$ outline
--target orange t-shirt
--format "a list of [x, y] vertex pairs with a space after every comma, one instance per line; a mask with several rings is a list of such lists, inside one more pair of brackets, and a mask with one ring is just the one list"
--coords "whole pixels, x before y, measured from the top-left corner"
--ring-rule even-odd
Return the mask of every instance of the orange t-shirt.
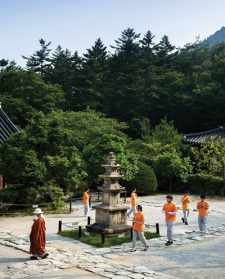
[[89, 204], [89, 201], [90, 197], [88, 193], [89, 192], [84, 192], [83, 197], [83, 202], [85, 205]]
[[163, 209], [165, 211], [166, 221], [176, 221], [176, 215], [171, 215], [167, 213], [170, 212], [175, 212], [177, 211], [176, 206], [175, 204], [171, 202], [172, 203], [168, 203], [164, 204]]
[[137, 194], [133, 192], [132, 194], [131, 192], [131, 200], [130, 198], [131, 205], [132, 207], [136, 207], [137, 205]]
[[208, 211], [209, 207], [208, 202], [204, 201], [201, 201], [197, 203], [197, 207], [199, 214], [199, 216], [204, 217], [208, 215]]
[[[133, 231], [139, 232], [143, 232], [144, 230], [144, 216], [143, 212], [136, 212], [134, 216]], [[137, 222], [141, 222], [143, 224], [135, 223]]]
[[185, 209], [189, 209], [190, 201], [190, 196], [188, 195], [184, 195], [182, 198], [182, 208]]

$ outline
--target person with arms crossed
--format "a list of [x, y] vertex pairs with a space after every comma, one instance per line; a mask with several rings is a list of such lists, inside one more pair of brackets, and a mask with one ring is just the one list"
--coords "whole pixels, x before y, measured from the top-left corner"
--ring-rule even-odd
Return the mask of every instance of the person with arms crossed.
[[198, 216], [198, 220], [199, 228], [200, 232], [205, 233], [207, 233], [207, 221], [209, 205], [207, 201], [206, 200], [206, 195], [202, 195], [200, 196], [200, 200], [197, 204]]

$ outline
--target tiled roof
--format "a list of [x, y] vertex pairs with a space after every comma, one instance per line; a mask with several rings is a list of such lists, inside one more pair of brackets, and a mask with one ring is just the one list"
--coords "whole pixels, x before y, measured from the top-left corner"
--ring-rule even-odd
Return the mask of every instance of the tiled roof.
[[214, 140], [220, 138], [224, 138], [225, 136], [225, 127], [223, 126], [220, 127], [215, 129], [213, 129], [197, 133], [188, 134], [184, 135], [184, 142], [188, 143], [199, 144], [207, 142], [205, 141]]
[[9, 118], [6, 113], [5, 113], [1, 107], [1, 103], [0, 106], [0, 144], [4, 142], [14, 133], [19, 131], [18, 129]]

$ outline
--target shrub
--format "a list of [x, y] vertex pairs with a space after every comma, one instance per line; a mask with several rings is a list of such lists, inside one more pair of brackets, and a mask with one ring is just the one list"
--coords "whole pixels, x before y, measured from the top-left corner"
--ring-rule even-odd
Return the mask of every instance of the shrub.
[[64, 206], [64, 194], [62, 189], [56, 185], [50, 183], [45, 186], [40, 187], [36, 188], [32, 187], [23, 188], [23, 186], [12, 186], [7, 188], [0, 191], [0, 202], [7, 203], [16, 204], [27, 207], [24, 205], [41, 204], [51, 204], [52, 208], [55, 209], [60, 208]]
[[64, 195], [63, 191], [60, 187], [55, 184], [50, 182], [50, 183], [47, 184], [47, 186], [43, 186], [39, 188], [39, 192], [38, 203], [44, 202], [49, 203], [47, 202], [52, 203], [52, 207], [53, 209], [62, 208], [64, 205]]
[[9, 203], [15, 203], [17, 201], [18, 197], [18, 192], [16, 188], [17, 187], [11, 187], [9, 186], [8, 188], [4, 189], [3, 188], [0, 192], [0, 202]]
[[201, 174], [198, 174], [190, 175], [187, 180], [187, 182], [185, 185], [192, 193], [197, 194], [205, 193], [208, 195], [224, 195], [225, 193], [224, 181], [223, 178], [211, 175], [199, 173]]
[[137, 190], [138, 194], [143, 195], [147, 195], [152, 193], [156, 191], [158, 186], [158, 184], [156, 176], [153, 169], [149, 166], [143, 163], [139, 163], [139, 170], [134, 179], [130, 182], [130, 186], [135, 187]]

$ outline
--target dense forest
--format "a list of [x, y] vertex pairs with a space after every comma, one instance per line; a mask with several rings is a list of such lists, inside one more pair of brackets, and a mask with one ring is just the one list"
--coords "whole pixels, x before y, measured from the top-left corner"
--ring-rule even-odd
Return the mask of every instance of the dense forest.
[[[0, 99], [4, 109], [13, 121], [21, 130], [6, 143], [0, 147], [0, 172], [6, 176], [9, 185], [15, 185], [0, 193], [0, 199], [11, 202], [17, 200], [20, 192], [20, 202], [53, 201], [59, 206], [64, 195], [70, 193], [79, 194], [86, 185], [94, 187], [99, 183], [98, 175], [102, 170], [100, 165], [108, 151], [115, 150], [123, 168], [124, 183], [129, 188], [137, 186], [139, 193], [148, 194], [158, 190], [164, 191], [181, 190], [188, 187], [194, 192], [206, 190], [215, 194], [224, 194], [223, 178], [224, 168], [221, 145], [210, 143], [201, 148], [195, 148], [182, 144], [182, 133], [194, 132], [216, 127], [224, 124], [225, 84], [225, 43], [211, 48], [202, 48], [196, 43], [187, 45], [178, 49], [171, 43], [166, 35], [157, 43], [151, 30], [144, 35], [138, 34], [131, 28], [127, 28], [108, 50], [100, 38], [81, 56], [76, 52], [58, 46], [55, 50], [51, 50], [51, 42], [40, 39], [40, 48], [30, 56], [24, 57], [27, 65], [24, 69], [14, 62], [3, 58], [0, 62]], [[208, 188], [208, 184], [215, 185], [214, 190]]]

